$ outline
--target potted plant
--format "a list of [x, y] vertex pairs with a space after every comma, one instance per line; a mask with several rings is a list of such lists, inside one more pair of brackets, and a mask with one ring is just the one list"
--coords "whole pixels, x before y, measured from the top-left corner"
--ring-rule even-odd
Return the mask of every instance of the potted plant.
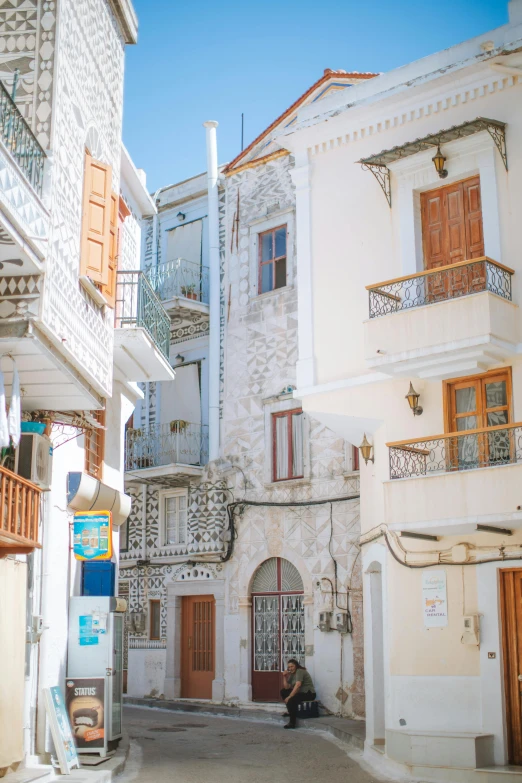
[[197, 294], [195, 290], [195, 284], [190, 284], [181, 287], [181, 292], [183, 296], [189, 299], [193, 300], [197, 300]]
[[172, 420], [170, 423], [170, 431], [173, 433], [179, 433], [184, 432], [189, 423], [184, 420]]

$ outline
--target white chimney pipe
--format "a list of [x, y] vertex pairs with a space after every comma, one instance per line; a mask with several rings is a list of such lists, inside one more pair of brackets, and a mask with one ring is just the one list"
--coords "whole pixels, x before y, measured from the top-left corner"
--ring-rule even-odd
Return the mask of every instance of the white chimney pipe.
[[219, 458], [219, 397], [220, 353], [220, 270], [219, 245], [218, 169], [216, 130], [219, 123], [215, 121], [207, 121], [203, 123], [206, 131], [207, 165], [208, 199], [209, 238], [209, 276], [210, 292], [209, 309], [210, 313], [209, 330], [209, 461], [213, 461]]

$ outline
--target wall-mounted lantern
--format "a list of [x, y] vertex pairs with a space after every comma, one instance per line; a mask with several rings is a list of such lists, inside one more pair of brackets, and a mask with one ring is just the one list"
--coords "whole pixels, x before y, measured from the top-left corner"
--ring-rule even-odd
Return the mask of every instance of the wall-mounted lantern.
[[405, 398], [408, 400], [409, 404], [414, 416], [417, 416], [423, 414], [423, 407], [418, 405], [420, 394], [415, 391], [411, 382], [410, 383], [410, 387], [408, 393]]
[[445, 178], [448, 176], [448, 172], [445, 168], [444, 165], [446, 161], [446, 157], [442, 153], [439, 145], [438, 144], [437, 152], [432, 159], [436, 170], [440, 178]]
[[368, 442], [367, 438], [366, 433], [364, 433], [363, 440], [360, 445], [359, 449], [364, 460], [366, 465], [370, 461], [374, 463], [373, 449], [373, 445]]
[[185, 220], [186, 216], [186, 214], [180, 211], [181, 212], [178, 212], [176, 216], [179, 222], [183, 222]]

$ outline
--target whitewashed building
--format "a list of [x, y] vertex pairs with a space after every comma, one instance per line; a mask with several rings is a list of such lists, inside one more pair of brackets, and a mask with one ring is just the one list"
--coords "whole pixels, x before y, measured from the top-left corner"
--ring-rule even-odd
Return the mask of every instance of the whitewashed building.
[[297, 227], [299, 355], [295, 396], [308, 414], [361, 448], [361, 549], [364, 592], [367, 755], [423, 780], [500, 780], [507, 772], [519, 781], [522, 761], [519, 652], [521, 554], [521, 349], [522, 61], [522, 2], [511, 0], [507, 25], [324, 99], [320, 105], [301, 107], [295, 123], [277, 138], [295, 157]]
[[[169, 320], [140, 270], [140, 219], [154, 210], [148, 194], [121, 143], [124, 60], [125, 45], [136, 43], [137, 21], [130, 0], [64, 0], [58, 3], [29, 0], [4, 4], [0, 10], [0, 365], [9, 401], [15, 367], [20, 377], [23, 424], [41, 425], [44, 434], [22, 434], [21, 447], [3, 450], [1, 472], [0, 565], [0, 776], [35, 755], [46, 760], [51, 746], [41, 689], [65, 683], [69, 596], [81, 593], [82, 569], [71, 553], [71, 526], [73, 509], [98, 509], [97, 496], [112, 510], [116, 526], [127, 518], [131, 500], [123, 492], [124, 426], [141, 394], [136, 382], [174, 377], [165, 355]], [[149, 288], [151, 305], [145, 315], [137, 306], [136, 291], [145, 299]]]
[[[373, 75], [329, 70], [217, 177], [217, 167], [206, 174], [156, 192], [158, 218], [150, 224], [150, 278], [172, 315], [171, 362], [177, 371], [175, 383], [149, 385], [139, 417], [127, 435], [127, 491], [135, 497], [128, 527], [128, 551], [121, 555], [120, 581], [129, 585], [131, 611], [128, 650], [128, 696], [202, 698], [222, 702], [277, 701], [281, 685], [280, 673], [289, 657], [299, 657], [311, 671], [321, 703], [334, 714], [364, 716], [362, 605], [359, 539], [358, 472], [351, 443], [302, 410], [294, 395], [298, 341], [298, 292], [300, 288], [296, 248], [296, 202], [302, 185], [292, 157], [273, 139], [295, 119], [299, 106], [317, 106], [338, 90], [350, 90]], [[205, 451], [192, 434], [200, 423], [209, 425], [209, 447]], [[196, 263], [195, 292], [177, 279]], [[216, 161], [211, 139], [216, 129], [209, 123], [210, 161]], [[216, 398], [220, 413], [216, 428], [212, 415]]]

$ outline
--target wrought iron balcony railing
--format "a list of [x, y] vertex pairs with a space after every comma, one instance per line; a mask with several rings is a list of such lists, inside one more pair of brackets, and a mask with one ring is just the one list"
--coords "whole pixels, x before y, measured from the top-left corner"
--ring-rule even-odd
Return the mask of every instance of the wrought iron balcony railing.
[[138, 429], [129, 429], [126, 434], [125, 469], [131, 471], [174, 464], [200, 466], [207, 464], [208, 460], [208, 425], [195, 424], [182, 420], [176, 420], [169, 423], [150, 426]]
[[14, 159], [20, 167], [26, 177], [37, 193], [41, 195], [42, 187], [44, 162], [46, 155], [18, 108], [1, 82], [0, 83], [0, 137]]
[[38, 542], [38, 530], [41, 490], [36, 485], [5, 468], [0, 466], [0, 552], [15, 552], [24, 553], [40, 546]]
[[367, 286], [369, 293], [369, 315], [370, 319], [410, 309], [486, 291], [496, 294], [510, 301], [512, 297], [511, 278], [515, 271], [487, 257], [482, 257], [445, 266], [373, 285]]
[[152, 287], [163, 302], [177, 297], [182, 297], [207, 304], [209, 303], [209, 268], [182, 258], [173, 260], [162, 263], [148, 269], [146, 273]]
[[168, 361], [170, 344], [170, 318], [164, 309], [151, 286], [144, 272], [140, 271], [117, 271], [115, 314], [115, 328], [144, 328], [164, 356]]
[[515, 423], [474, 430], [461, 431], [422, 439], [388, 443], [390, 463], [390, 479], [396, 479], [491, 467], [522, 462], [522, 423]]

